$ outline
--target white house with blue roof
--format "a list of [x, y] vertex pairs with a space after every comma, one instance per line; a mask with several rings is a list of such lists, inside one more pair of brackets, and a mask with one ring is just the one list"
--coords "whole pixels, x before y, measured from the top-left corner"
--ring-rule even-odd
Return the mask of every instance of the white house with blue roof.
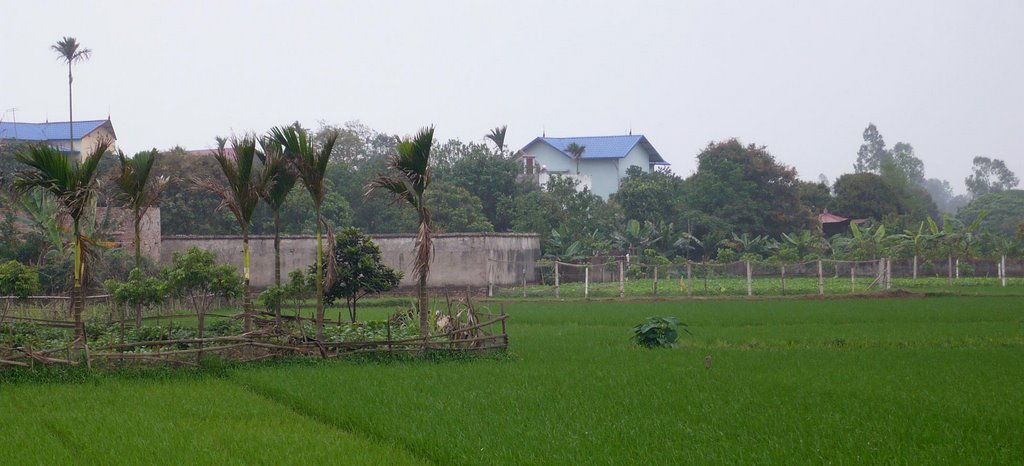
[[[618, 190], [619, 182], [624, 178], [629, 167], [636, 166], [648, 172], [653, 171], [656, 165], [668, 165], [644, 135], [625, 135], [620, 136], [562, 137], [538, 137], [522, 148], [516, 155], [516, 159], [521, 161], [524, 175], [531, 177], [538, 183], [544, 184], [551, 175], [560, 175], [578, 180], [580, 187], [587, 187], [594, 193], [606, 199]], [[565, 150], [574, 143], [585, 148], [578, 166], [573, 155]]]
[[[17, 141], [32, 143], [44, 143], [56, 148], [60, 151], [78, 156], [84, 152], [88, 153], [101, 139], [108, 139], [111, 143], [111, 151], [116, 150], [116, 136], [110, 119], [101, 120], [74, 121], [72, 133], [72, 126], [67, 122], [26, 123], [0, 122], [0, 143], [4, 142]], [[69, 148], [69, 140], [73, 136], [72, 143]]]

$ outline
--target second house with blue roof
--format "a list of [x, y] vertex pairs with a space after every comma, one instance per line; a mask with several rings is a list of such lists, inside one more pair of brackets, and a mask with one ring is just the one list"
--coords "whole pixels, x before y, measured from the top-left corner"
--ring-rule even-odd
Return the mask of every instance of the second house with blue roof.
[[659, 165], [669, 165], [643, 134], [617, 136], [557, 137], [537, 137], [517, 152], [516, 157], [522, 164], [524, 176], [542, 185], [554, 174], [578, 180], [580, 189], [588, 188], [594, 193], [607, 200], [611, 194], [617, 192], [621, 180], [626, 177], [626, 172], [629, 167], [636, 166], [649, 173]]

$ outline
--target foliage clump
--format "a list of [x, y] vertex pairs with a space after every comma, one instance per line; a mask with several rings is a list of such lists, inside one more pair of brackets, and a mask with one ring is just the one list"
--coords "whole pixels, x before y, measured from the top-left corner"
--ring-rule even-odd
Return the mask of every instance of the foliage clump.
[[652, 316], [642, 323], [637, 325], [633, 328], [634, 332], [633, 341], [641, 346], [648, 348], [670, 348], [674, 347], [679, 335], [679, 327], [681, 326], [683, 331], [690, 333], [687, 324], [680, 322], [676, 317], [670, 316], [664, 317], [656, 316]]
[[352, 322], [356, 322], [356, 308], [358, 300], [368, 294], [388, 291], [398, 286], [402, 276], [400, 272], [381, 263], [381, 250], [370, 237], [357, 228], [351, 227], [345, 229], [336, 237], [333, 257], [335, 272], [335, 280], [326, 291], [324, 297], [325, 304], [332, 305], [335, 300], [344, 299]]

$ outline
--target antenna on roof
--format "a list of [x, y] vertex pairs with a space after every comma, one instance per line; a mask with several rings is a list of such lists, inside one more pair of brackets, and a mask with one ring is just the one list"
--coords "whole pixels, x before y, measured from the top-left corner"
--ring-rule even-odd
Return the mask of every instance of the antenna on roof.
[[542, 137], [546, 137], [546, 130], [544, 126], [542, 124]]
[[629, 127], [629, 133], [628, 133], [631, 137], [632, 133], [632, 123], [630, 120]]

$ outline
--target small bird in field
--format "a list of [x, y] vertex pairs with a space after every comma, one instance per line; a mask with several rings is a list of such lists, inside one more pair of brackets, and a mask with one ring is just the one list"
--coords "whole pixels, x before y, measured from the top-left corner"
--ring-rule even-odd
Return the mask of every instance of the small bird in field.
[[704, 358], [704, 364], [705, 368], [709, 370], [711, 369], [713, 365], [713, 361], [712, 356], [709, 355]]

